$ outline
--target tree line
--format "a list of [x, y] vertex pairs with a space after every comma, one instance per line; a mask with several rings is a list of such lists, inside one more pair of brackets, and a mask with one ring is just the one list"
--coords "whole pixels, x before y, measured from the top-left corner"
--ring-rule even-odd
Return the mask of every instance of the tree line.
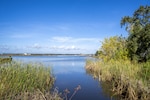
[[124, 16], [121, 21], [121, 27], [123, 27], [123, 25], [128, 33], [128, 37], [116, 36], [108, 38], [105, 39], [102, 43], [102, 44], [101, 48], [97, 51], [95, 55], [105, 61], [108, 61], [112, 59], [119, 60], [117, 59], [122, 59], [124, 60], [129, 59], [132, 61], [142, 62], [146, 62], [150, 60], [150, 6], [146, 5], [147, 6], [141, 6], [135, 11], [134, 12], [132, 16]]

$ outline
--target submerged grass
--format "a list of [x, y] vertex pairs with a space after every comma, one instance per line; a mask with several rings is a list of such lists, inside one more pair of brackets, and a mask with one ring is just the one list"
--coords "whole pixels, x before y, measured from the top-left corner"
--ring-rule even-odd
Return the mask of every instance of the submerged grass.
[[[31, 100], [35, 99], [38, 100], [60, 100], [59, 96], [55, 94], [56, 95], [51, 95], [49, 91], [53, 84], [54, 83], [54, 79], [51, 72], [50, 68], [45, 67], [41, 64], [29, 63], [25, 63], [13, 61], [11, 63], [7, 63], [3, 64], [0, 65], [0, 98], [1, 100], [5, 99], [16, 100], [21, 98], [21, 100]], [[43, 99], [40, 99], [41, 98]]]
[[122, 60], [118, 61], [112, 60], [108, 62], [97, 61], [97, 62], [88, 60], [86, 64], [86, 68], [87, 72], [93, 75], [93, 77], [97, 78], [102, 81], [106, 82], [107, 81], [111, 83], [112, 85], [112, 90], [113, 90], [115, 94], [113, 95], [118, 95], [118, 94], [122, 96], [122, 99], [138, 100], [150, 100], [150, 66], [150, 62], [144, 63], [143, 64], [133, 63], [131, 61], [125, 60], [127, 61]]

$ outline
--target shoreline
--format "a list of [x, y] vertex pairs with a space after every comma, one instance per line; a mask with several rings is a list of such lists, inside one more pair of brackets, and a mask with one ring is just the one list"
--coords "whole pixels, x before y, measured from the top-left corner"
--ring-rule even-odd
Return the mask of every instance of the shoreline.
[[[97, 62], [87, 61], [85, 68], [87, 72], [93, 76], [93, 77], [98, 79], [101, 82], [109, 82], [112, 87], [112, 89], [111, 91], [115, 93], [111, 96], [119, 95], [123, 98], [121, 99], [141, 100], [149, 100], [150, 98], [149, 94], [150, 92], [149, 80], [150, 79], [145, 79], [149, 77], [145, 75], [143, 67], [147, 65], [138, 64], [134, 64], [128, 61], [119, 61], [105, 62]], [[146, 72], [148, 70], [147, 68]], [[146, 64], [148, 65], [150, 64]], [[144, 77], [146, 76], [146, 78]]]
[[12, 53], [8, 53], [6, 54], [0, 54], [0, 57], [11, 56], [57, 56], [61, 55], [74, 56], [86, 56], [93, 57], [94, 54], [34, 54], [30, 53], [32, 54], [24, 53], [18, 53], [14, 54]]

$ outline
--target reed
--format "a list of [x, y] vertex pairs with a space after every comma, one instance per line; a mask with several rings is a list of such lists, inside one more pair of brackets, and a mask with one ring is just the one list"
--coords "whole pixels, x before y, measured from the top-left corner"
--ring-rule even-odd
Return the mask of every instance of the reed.
[[93, 77], [98, 78], [100, 82], [101, 81], [108, 81], [112, 86], [112, 91], [114, 91], [114, 95], [116, 95], [120, 94], [122, 97], [122, 99], [127, 99], [136, 100], [140, 99], [141, 100], [149, 100], [150, 98], [150, 76], [150, 64], [149, 62], [141, 64], [135, 63], [130, 62], [132, 61], [126, 60], [119, 60], [119, 61], [112, 60], [108, 62], [96, 61], [87, 61], [86, 65], [85, 69], [86, 67], [87, 72], [93, 75]]
[[[53, 95], [52, 95], [49, 93], [50, 89], [52, 86], [54, 82], [54, 79], [52, 75], [51, 71], [49, 67], [43, 67], [45, 66], [39, 63], [25, 63], [13, 61], [10, 63], [5, 63], [0, 65], [0, 99], [4, 99], [19, 100], [19, 98], [24, 98], [24, 100], [30, 99], [34, 97], [35, 98], [44, 98], [39, 100], [45, 100], [46, 97], [49, 97], [47, 100], [55, 100]], [[59, 99], [57, 98], [58, 99], [56, 100], [60, 100], [60, 97]], [[53, 98], [53, 99], [49, 99], [51, 98], [50, 97]]]
[[0, 58], [0, 64], [7, 63], [7, 62], [11, 62], [12, 60], [12, 58], [10, 57], [6, 57], [8, 58]]

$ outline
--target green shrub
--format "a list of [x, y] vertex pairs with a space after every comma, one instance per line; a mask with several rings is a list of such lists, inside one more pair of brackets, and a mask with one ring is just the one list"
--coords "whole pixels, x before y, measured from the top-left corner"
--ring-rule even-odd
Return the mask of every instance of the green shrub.
[[122, 37], [114, 36], [115, 37], [106, 38], [102, 43], [102, 44], [101, 48], [97, 51], [95, 55], [97, 56], [104, 61], [108, 61], [112, 59], [118, 60], [119, 59], [124, 59], [124, 60], [128, 59], [128, 52], [126, 46], [126, 39]]

